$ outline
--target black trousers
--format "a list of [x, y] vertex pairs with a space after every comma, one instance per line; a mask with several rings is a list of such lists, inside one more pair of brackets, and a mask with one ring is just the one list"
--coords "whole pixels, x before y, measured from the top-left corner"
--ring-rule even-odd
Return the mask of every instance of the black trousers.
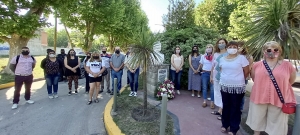
[[89, 82], [90, 84], [89, 79], [89, 74], [86, 72], [85, 71], [86, 84], [85, 86], [86, 92], [89, 92], [90, 89]]
[[25, 76], [21, 76], [15, 75], [15, 84], [14, 88], [15, 86], [14, 97], [13, 102], [14, 104], [18, 104], [19, 103], [20, 93], [23, 83], [24, 83], [25, 87], [25, 96], [24, 94], [25, 100], [30, 100], [31, 92], [31, 86], [33, 82], [33, 75]]
[[222, 118], [222, 127], [226, 128], [230, 127], [230, 131], [234, 133], [235, 133], [239, 130], [239, 126], [241, 121], [241, 117], [242, 111], [241, 113], [240, 107], [242, 100], [244, 96], [244, 93], [240, 94], [237, 94], [229, 93], [221, 91], [223, 105]]

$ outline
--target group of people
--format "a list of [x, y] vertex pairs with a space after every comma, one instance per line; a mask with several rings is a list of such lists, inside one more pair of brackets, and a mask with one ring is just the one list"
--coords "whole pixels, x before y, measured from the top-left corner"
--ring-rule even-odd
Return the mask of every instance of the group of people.
[[[204, 101], [201, 107], [207, 107], [207, 91], [210, 90], [210, 108], [214, 109], [215, 105], [220, 109], [212, 112], [222, 123], [221, 132], [228, 132], [229, 135], [235, 135], [239, 129], [244, 102], [244, 96], [246, 92], [246, 86], [250, 77], [254, 83], [251, 91], [249, 112], [246, 124], [255, 131], [255, 135], [259, 135], [261, 131], [264, 131], [271, 135], [283, 135], [287, 134], [288, 126], [287, 128], [288, 115], [281, 111], [283, 103], [281, 101], [276, 90], [280, 90], [286, 103], [296, 103], [295, 97], [291, 86], [295, 81], [296, 75], [296, 71], [290, 62], [284, 60], [282, 56], [282, 47], [275, 41], [266, 42], [261, 49], [262, 49], [263, 59], [254, 63], [253, 58], [247, 51], [247, 48], [244, 44], [244, 42], [236, 41], [232, 41], [228, 42], [226, 39], [222, 38], [217, 41], [215, 45], [210, 44], [206, 45], [205, 54], [201, 55], [197, 45], [193, 46], [191, 53], [188, 57], [189, 66], [188, 77], [188, 90], [192, 90], [192, 96], [195, 97], [195, 91], [197, 91], [197, 97], [201, 97], [200, 92], [201, 90]], [[180, 80], [182, 73], [182, 68], [184, 64], [184, 58], [181, 53], [180, 47], [176, 46], [173, 54], [171, 57], [171, 67], [170, 71], [171, 79], [174, 83], [177, 94], [180, 94]], [[264, 63], [269, 66], [273, 75], [269, 75], [267, 68], [265, 68]], [[273, 76], [276, 80], [279, 88], [276, 88], [272, 81]]]
[[[133, 66], [129, 63], [133, 53], [127, 54], [125, 60], [125, 55], [121, 54], [120, 47], [115, 47], [115, 53], [111, 55], [107, 53], [107, 47], [102, 47], [102, 53], [99, 52], [87, 53], [87, 55], [83, 61], [86, 78], [86, 93], [90, 95], [87, 104], [89, 105], [94, 102], [99, 103], [98, 94], [104, 91], [104, 82], [106, 82], [106, 86], [107, 92], [113, 95], [113, 90], [114, 82], [112, 79], [112, 89], [110, 89], [110, 79], [117, 78], [117, 90], [118, 95], [121, 88], [121, 82], [123, 73], [123, 69], [125, 66], [128, 70], [128, 77], [132, 92], [129, 96], [136, 96], [138, 84], [139, 66]], [[70, 49], [66, 55], [64, 51], [65, 50], [61, 49], [61, 54], [57, 55], [55, 51], [47, 48], [47, 56], [41, 62], [40, 67], [44, 70], [44, 74], [46, 82], [48, 94], [49, 99], [58, 98], [58, 82], [62, 80], [65, 75], [68, 81], [68, 87], [69, 91], [67, 95], [78, 94], [78, 80], [81, 73], [80, 68], [81, 62], [74, 49]], [[21, 54], [14, 57], [12, 59], [10, 62], [10, 67], [11, 71], [15, 73], [15, 88], [12, 109], [16, 109], [18, 106], [20, 95], [20, 93], [23, 83], [25, 84], [25, 99], [27, 103], [32, 104], [35, 102], [30, 99], [31, 86], [33, 82], [33, 75], [32, 73], [36, 65], [36, 59], [31, 55], [28, 47], [22, 47]], [[72, 90], [72, 85], [73, 81], [74, 83], [74, 94]]]

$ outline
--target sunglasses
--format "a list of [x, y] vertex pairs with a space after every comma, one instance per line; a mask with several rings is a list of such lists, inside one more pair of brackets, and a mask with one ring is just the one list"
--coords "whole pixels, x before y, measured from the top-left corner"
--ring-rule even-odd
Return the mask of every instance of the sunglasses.
[[273, 52], [279, 52], [278, 51], [280, 50], [276, 48], [276, 49], [267, 49], [266, 51], [268, 52], [272, 52], [272, 51], [273, 50]]

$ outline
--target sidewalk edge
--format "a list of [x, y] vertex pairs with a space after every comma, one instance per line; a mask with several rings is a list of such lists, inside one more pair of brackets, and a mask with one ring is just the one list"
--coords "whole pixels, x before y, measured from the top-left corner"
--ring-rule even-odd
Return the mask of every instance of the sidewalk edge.
[[[103, 116], [105, 128], [107, 132], [108, 135], [126, 135], [124, 134], [123, 134], [119, 128], [113, 120], [112, 115], [111, 117], [111, 112], [113, 104], [113, 96], [108, 102], [105, 107], [104, 112], [104, 116]], [[120, 93], [121, 93], [126, 89], [127, 85], [125, 85], [125, 86], [121, 88]]]
[[[0, 90], [12, 87], [16, 84], [14, 82], [10, 82], [10, 83], [1, 84], [0, 86]], [[44, 78], [37, 78], [32, 81], [34, 82], [44, 80]]]

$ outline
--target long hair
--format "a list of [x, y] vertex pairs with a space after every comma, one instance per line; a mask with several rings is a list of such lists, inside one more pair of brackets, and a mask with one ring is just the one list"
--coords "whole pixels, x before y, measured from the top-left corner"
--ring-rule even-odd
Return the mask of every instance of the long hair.
[[195, 44], [192, 48], [191, 53], [191, 57], [194, 53], [193, 52], [193, 50], [196, 46], [197, 50], [197, 56], [201, 55], [199, 53], [199, 49], [198, 45]]
[[238, 43], [240, 44], [238, 45], [244, 49], [241, 51], [241, 55], [245, 55], [245, 57], [248, 53], [248, 51], [247, 46], [244, 46], [245, 42], [243, 41], [239, 41]]
[[74, 49], [70, 49], [68, 52], [67, 57], [68, 61], [71, 57], [70, 54], [71, 51], [74, 51], [74, 58], [76, 55], [76, 53]]
[[[91, 59], [91, 53], [89, 51], [86, 55], [88, 56], [89, 55]], [[85, 61], [85, 63], [90, 59], [86, 58]]]
[[[176, 48], [182, 49], [178, 46], [177, 45], [174, 49], [174, 54], [176, 54]], [[179, 55], [181, 56], [181, 49]]]
[[91, 55], [91, 57], [89, 61], [92, 62], [94, 62], [96, 60], [92, 57], [95, 56], [99, 56], [99, 60], [98, 58], [97, 62], [101, 62], [101, 58], [99, 54], [101, 54], [97, 52], [93, 52]]
[[[279, 54], [280, 54], [278, 58], [278, 60], [283, 60], [282, 53], [282, 48], [280, 44], [278, 42], [274, 41], [270, 41], [268, 42], [267, 42], [263, 45], [262, 50], [262, 54], [264, 54], [265, 50], [270, 46], [274, 48], [277, 48], [279, 50]], [[264, 58], [265, 60], [265, 56], [263, 56]]]
[[216, 43], [214, 48], [215, 52], [219, 53], [220, 51], [219, 47], [218, 46], [220, 40], [224, 40], [226, 45], [228, 44], [228, 42], [225, 38], [221, 38], [219, 39], [218, 39]]

